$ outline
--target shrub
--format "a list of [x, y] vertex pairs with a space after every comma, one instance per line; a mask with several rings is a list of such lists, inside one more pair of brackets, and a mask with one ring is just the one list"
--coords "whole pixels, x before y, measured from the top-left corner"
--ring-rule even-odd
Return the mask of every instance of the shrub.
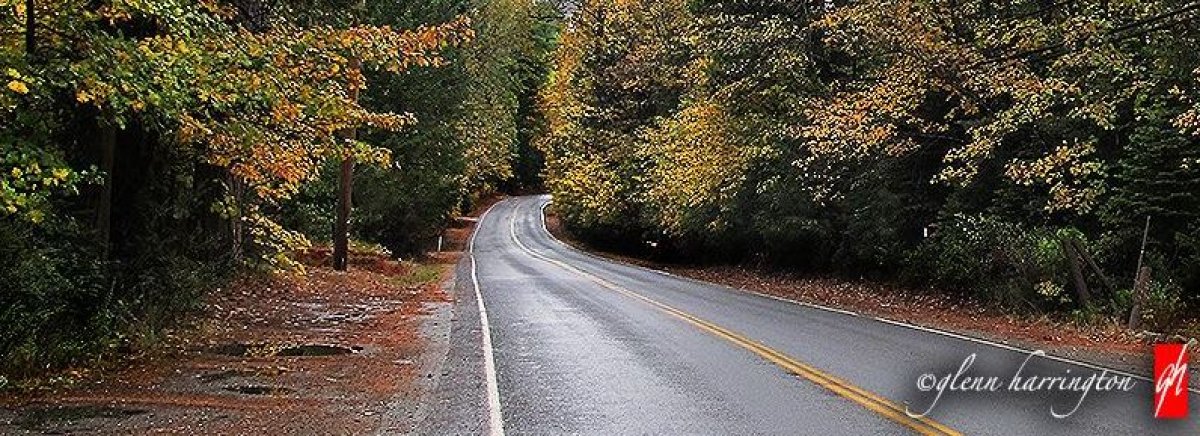
[[[1031, 228], [984, 215], [969, 216], [955, 215], [942, 223], [939, 231], [909, 255], [909, 276], [942, 286], [961, 290], [984, 299], [1002, 303], [1011, 307], [1032, 305], [1041, 308], [1065, 303], [1066, 276], [1058, 240], [1059, 234], [1047, 228]], [[929, 270], [913, 270], [925, 266]]]
[[1153, 331], [1164, 332], [1169, 331], [1177, 325], [1185, 311], [1182, 298], [1182, 288], [1172, 281], [1155, 280], [1151, 282], [1142, 301], [1142, 327]]
[[179, 321], [181, 314], [197, 309], [203, 291], [229, 276], [231, 257], [217, 254], [223, 243], [199, 232], [186, 232], [173, 221], [137, 227], [145, 234], [125, 239], [120, 260], [106, 261], [104, 251], [91, 232], [69, 217], [57, 216], [52, 220], [36, 224], [0, 217], [0, 270], [0, 360], [0, 376], [19, 381], [49, 370], [100, 360], [121, 350], [141, 347], [157, 341], [160, 330]]
[[76, 230], [72, 222], [49, 223], [42, 229], [9, 218], [0, 219], [0, 254], [5, 260], [0, 266], [0, 326], [0, 357], [4, 362], [0, 372], [18, 378], [26, 376], [33, 370], [67, 364], [85, 353], [97, 350], [103, 341], [95, 339], [111, 336], [113, 321], [110, 315], [96, 306], [109, 295], [102, 267], [93, 257], [94, 249], [74, 238]]

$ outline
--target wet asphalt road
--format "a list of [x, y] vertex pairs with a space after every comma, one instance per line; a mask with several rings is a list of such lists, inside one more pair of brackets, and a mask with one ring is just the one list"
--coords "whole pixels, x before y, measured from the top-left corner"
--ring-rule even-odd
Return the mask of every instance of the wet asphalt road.
[[[900, 407], [924, 412], [936, 394], [918, 390], [918, 379], [927, 372], [943, 377], [956, 371], [970, 354], [976, 356], [968, 375], [997, 377], [1001, 386], [996, 392], [945, 392], [929, 416], [949, 429], [968, 434], [1200, 434], [1200, 399], [1192, 398], [1190, 420], [1159, 421], [1152, 418], [1152, 383], [1134, 379], [1132, 391], [1104, 392], [1091, 389], [1073, 414], [1060, 420], [1051, 414], [1069, 412], [1079, 401], [1082, 392], [1009, 392], [1008, 385], [1027, 357], [1025, 353], [883, 322], [872, 318], [804, 306], [604, 260], [573, 249], [554, 239], [545, 229], [541, 211], [549, 197], [518, 197], [498, 203], [479, 224], [474, 248], [475, 270], [489, 322], [503, 430], [508, 434], [911, 434], [903, 419], [887, 419], [883, 413], [789, 370], [738, 343], [664, 310], [663, 306], [731, 332]], [[440, 434], [487, 434], [489, 412], [480, 323], [469, 258], [464, 259], [457, 270], [455, 319], [449, 352], [436, 396], [438, 404], [421, 431]], [[1024, 366], [1023, 375], [1087, 377], [1101, 370], [1034, 357]]]

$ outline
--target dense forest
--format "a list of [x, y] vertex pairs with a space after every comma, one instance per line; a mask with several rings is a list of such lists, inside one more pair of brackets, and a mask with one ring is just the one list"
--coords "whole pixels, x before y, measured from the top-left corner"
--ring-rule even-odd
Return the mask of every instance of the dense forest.
[[320, 0], [0, 0], [0, 249], [0, 337], [1, 375], [12, 377], [87, 362], [150, 343], [181, 314], [196, 309], [204, 293], [245, 272], [296, 268], [292, 252], [335, 241], [340, 195], [351, 194], [353, 208], [348, 223], [351, 240], [384, 247], [397, 257], [426, 250], [454, 216], [497, 187], [514, 189], [537, 184], [537, 157], [516, 158], [541, 124], [533, 103], [545, 76], [562, 15], [548, 3], [514, 0], [432, 0], [410, 1]]
[[962, 294], [1025, 313], [1061, 313], [1169, 330], [1186, 310], [1200, 308], [1200, 69], [1200, 3], [1188, 0], [1100, 1], [990, 1], [598, 0], [583, 2], [569, 18], [541, 104], [548, 116], [548, 134], [538, 142], [546, 157], [547, 186], [569, 231], [595, 244], [683, 261], [744, 262], [796, 271], [890, 281]]
[[291, 255], [310, 246], [354, 244], [381, 246], [396, 257], [424, 252], [455, 217], [491, 192], [547, 189], [570, 232], [593, 245], [683, 262], [738, 262], [805, 273], [873, 279], [963, 295], [1015, 311], [1064, 314], [1167, 332], [1200, 305], [1200, 53], [1200, 1], [1051, 1], [539, 0], [0, 0], [0, 270], [0, 376], [19, 377], [140, 348], [238, 273], [300, 268]]

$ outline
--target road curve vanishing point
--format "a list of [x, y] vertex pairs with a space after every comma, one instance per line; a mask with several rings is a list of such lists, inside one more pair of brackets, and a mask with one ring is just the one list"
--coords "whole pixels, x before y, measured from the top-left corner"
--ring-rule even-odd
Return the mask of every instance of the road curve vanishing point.
[[[1049, 431], [1085, 434], [1198, 434], [1195, 421], [1156, 421], [1150, 418], [1150, 384], [1141, 382], [1132, 393], [1093, 393], [1069, 419], [1054, 419], [1049, 410], [1054, 407], [1070, 409], [1077, 398], [1049, 395], [947, 393], [929, 417], [912, 418], [905, 409], [923, 410], [933, 396], [916, 390], [916, 378], [923, 373], [948, 373], [973, 353], [979, 373], [1011, 374], [1028, 356], [1020, 352], [891, 324], [845, 312], [823, 310], [602, 259], [573, 249], [546, 232], [542, 210], [549, 201], [548, 196], [513, 198], [500, 202], [482, 216], [469, 245], [471, 268], [483, 329], [490, 434], [872, 434], [1041, 434]], [[1078, 374], [1094, 370], [1051, 359], [1033, 358], [1028, 370], [1048, 374]]]

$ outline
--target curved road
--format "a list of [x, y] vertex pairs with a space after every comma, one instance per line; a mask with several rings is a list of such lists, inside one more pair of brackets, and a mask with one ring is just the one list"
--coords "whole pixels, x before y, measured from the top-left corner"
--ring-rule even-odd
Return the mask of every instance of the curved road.
[[[554, 239], [545, 229], [542, 211], [548, 196], [512, 198], [499, 203], [480, 220], [470, 256], [465, 256], [458, 270], [456, 311], [449, 355], [437, 396], [441, 402], [423, 430], [441, 434], [937, 434], [1200, 434], [1200, 399], [1192, 398], [1190, 420], [1160, 421], [1152, 418], [1151, 382], [1130, 378], [1132, 390], [1097, 391], [1095, 381], [1080, 402], [1087, 377], [1102, 374], [1102, 369], [1031, 356], [1019, 351], [857, 315], [788, 302], [606, 260], [576, 250]], [[995, 376], [999, 385], [994, 391], [946, 391], [926, 418], [909, 417], [930, 407], [937, 391], [921, 392], [917, 387], [922, 374], [934, 374], [934, 381], [958, 371], [968, 356], [976, 356], [966, 376]], [[1053, 376], [1080, 380], [1074, 386], [1015, 393], [1009, 386], [1017, 370], [1024, 376]]]

